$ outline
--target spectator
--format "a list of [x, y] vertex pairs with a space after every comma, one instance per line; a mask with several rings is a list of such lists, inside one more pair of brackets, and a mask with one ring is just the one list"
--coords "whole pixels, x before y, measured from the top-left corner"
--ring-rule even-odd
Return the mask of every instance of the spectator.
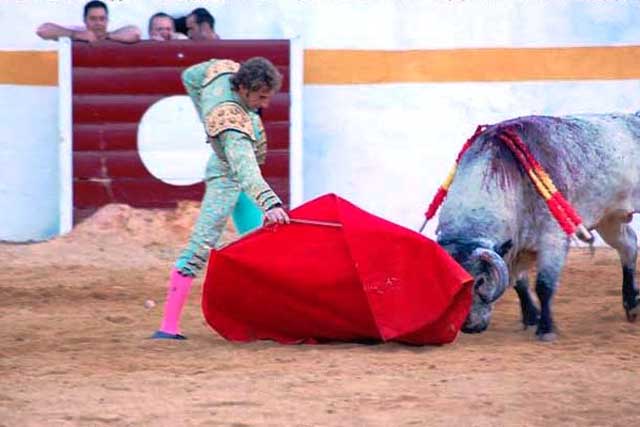
[[189, 38], [194, 41], [203, 40], [216, 40], [220, 38], [215, 31], [215, 18], [204, 8], [196, 8], [186, 17], [186, 24]]
[[52, 23], [45, 23], [39, 26], [36, 32], [38, 36], [46, 40], [57, 40], [61, 37], [68, 37], [76, 41], [81, 41], [92, 42], [104, 40], [111, 40], [124, 43], [134, 43], [140, 40], [140, 30], [134, 26], [125, 26], [114, 31], [108, 31], [108, 9], [105, 3], [101, 1], [95, 0], [85, 4], [83, 17], [84, 23], [84, 27], [65, 27]]
[[175, 29], [176, 32], [182, 34], [187, 38], [188, 38], [188, 30], [186, 24], [186, 20], [187, 16], [183, 16], [174, 19], [174, 23]]
[[164, 12], [158, 12], [150, 17], [148, 27], [149, 36], [150, 40], [163, 41], [184, 39], [188, 38], [182, 34], [176, 33], [174, 19]]

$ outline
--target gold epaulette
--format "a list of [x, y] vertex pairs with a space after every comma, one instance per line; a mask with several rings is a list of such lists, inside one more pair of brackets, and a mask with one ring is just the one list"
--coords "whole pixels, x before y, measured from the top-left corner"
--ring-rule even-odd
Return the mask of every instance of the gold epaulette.
[[219, 76], [223, 74], [231, 73], [235, 73], [240, 69], [240, 64], [231, 60], [224, 59], [222, 60], [218, 60], [211, 64], [207, 69], [202, 84], [203, 87], [207, 85]]
[[249, 136], [251, 140], [256, 141], [256, 137], [251, 119], [248, 113], [237, 104], [233, 102], [224, 102], [213, 108], [206, 116], [206, 127], [207, 133], [210, 137], [214, 137], [226, 130], [234, 130], [242, 132]]

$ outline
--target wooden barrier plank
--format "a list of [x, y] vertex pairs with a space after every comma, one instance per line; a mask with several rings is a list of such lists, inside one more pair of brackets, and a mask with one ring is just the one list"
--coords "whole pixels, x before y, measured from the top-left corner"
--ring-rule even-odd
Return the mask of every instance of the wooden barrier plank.
[[[123, 178], [111, 180], [111, 187], [115, 203], [125, 203], [135, 207], [143, 207], [170, 206], [175, 205], [177, 201], [184, 200], [193, 200], [200, 201], [204, 192], [204, 184], [197, 184], [190, 186], [171, 186], [164, 184], [157, 180], [153, 179], [136, 179]], [[287, 203], [288, 199], [288, 176], [286, 179], [278, 178], [271, 178], [268, 180], [270, 184], [283, 200]]]
[[[139, 122], [146, 110], [154, 103], [164, 97], [160, 95], [75, 95], [73, 99], [73, 123], [137, 122]], [[262, 116], [265, 121], [286, 121], [289, 117], [289, 109], [290, 101], [288, 93], [278, 93], [273, 98], [269, 108], [265, 109]]]
[[73, 154], [73, 158], [72, 160], [74, 177], [79, 179], [102, 178], [108, 178], [109, 176], [104, 165], [103, 160], [104, 157], [100, 151], [94, 151], [90, 152], [77, 152]]
[[85, 43], [73, 43], [73, 66], [107, 67], [142, 66], [150, 67], [159, 66], [177, 66], [184, 67], [213, 58], [223, 58], [243, 61], [254, 56], [262, 56], [267, 58], [276, 65], [289, 65], [289, 40], [223, 40], [212, 42], [197, 42], [189, 41], [175, 41], [159, 43], [154, 41], [144, 41], [134, 44], [121, 44], [107, 41], [89, 44]]
[[116, 122], [139, 122], [145, 111], [154, 103], [163, 98], [163, 96], [157, 95], [75, 95], [73, 98], [73, 119], [74, 123], [93, 123]]
[[289, 111], [291, 102], [289, 93], [277, 93], [272, 99], [270, 103], [269, 107], [263, 110], [261, 115], [263, 122], [282, 121], [289, 121]]
[[[154, 179], [120, 178], [122, 179], [89, 180], [74, 179], [74, 207], [82, 209], [95, 208], [112, 203], [125, 203], [135, 207], [143, 208], [160, 207], [168, 208], [175, 207], [178, 201], [185, 200], [201, 201], [204, 191], [204, 184], [200, 183], [189, 186], [171, 186]], [[273, 189], [284, 202], [288, 208], [289, 194], [289, 183], [288, 178], [268, 178], [267, 180]]]
[[274, 121], [270, 120], [268, 121], [264, 121], [264, 125], [267, 136], [267, 142], [269, 150], [282, 149], [289, 149], [290, 133], [290, 121]]
[[[140, 159], [137, 150], [125, 150], [123, 151], [79, 151], [74, 153], [73, 160], [74, 176], [79, 179], [100, 178], [147, 178], [151, 175]], [[289, 153], [288, 149], [280, 149], [278, 150], [270, 150], [267, 156], [267, 162], [260, 167], [265, 177], [289, 177]]]
[[[147, 67], [134, 66], [126, 68], [120, 67], [75, 67], [73, 71], [73, 94], [147, 94], [155, 95], [159, 94], [167, 96], [172, 95], [187, 95], [181, 80], [181, 74], [185, 67]], [[289, 66], [279, 66], [278, 69], [283, 76], [283, 84], [280, 92], [285, 93], [289, 91]]]
[[138, 123], [119, 123], [76, 123], [73, 127], [73, 142], [74, 152], [81, 151], [110, 150], [117, 150], [136, 149], [137, 145], [137, 137]]
[[283, 178], [289, 176], [289, 149], [272, 149], [268, 151], [265, 164], [261, 166], [262, 175], [268, 178]]
[[200, 183], [188, 186], [175, 186], [164, 183], [154, 178], [121, 178], [117, 179], [112, 179], [111, 184], [113, 195], [113, 201], [117, 203], [125, 203], [135, 207], [143, 207], [168, 206], [175, 205], [178, 200], [201, 200], [204, 190], [204, 184]]
[[[138, 123], [121, 123], [117, 122], [113, 123], [78, 123], [73, 128], [73, 141], [74, 151], [117, 150], [137, 149], [137, 141]], [[265, 121], [264, 124], [267, 135], [269, 149], [281, 149], [289, 147], [289, 135], [290, 123], [287, 121]], [[202, 137], [204, 142], [205, 134], [203, 129]]]
[[73, 184], [73, 192], [74, 208], [92, 208], [102, 206], [113, 202], [110, 193], [110, 180], [101, 181], [91, 180], [85, 180], [75, 178]]
[[137, 151], [107, 151], [103, 152], [108, 175], [112, 178], [119, 178], [123, 177], [132, 178], [148, 178], [151, 174], [144, 165]]

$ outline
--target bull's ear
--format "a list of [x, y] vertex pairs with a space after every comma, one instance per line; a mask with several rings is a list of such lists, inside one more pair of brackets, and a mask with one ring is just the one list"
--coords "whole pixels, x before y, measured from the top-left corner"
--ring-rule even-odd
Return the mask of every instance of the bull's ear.
[[512, 240], [510, 239], [500, 245], [496, 245], [494, 250], [499, 256], [504, 257], [509, 251], [513, 246]]

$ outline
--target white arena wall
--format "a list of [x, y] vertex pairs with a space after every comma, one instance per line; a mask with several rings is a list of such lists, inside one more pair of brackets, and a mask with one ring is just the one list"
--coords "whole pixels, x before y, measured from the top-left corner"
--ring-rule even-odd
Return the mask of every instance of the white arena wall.
[[[304, 201], [328, 192], [335, 192], [377, 215], [414, 229], [422, 222], [424, 211], [448, 171], [459, 150], [476, 126], [531, 113], [555, 115], [590, 112], [634, 112], [640, 109], [640, 56], [619, 55], [618, 47], [640, 47], [640, 2], [636, 0], [510, 0], [367, 0], [363, 1], [309, 0], [214, 0], [206, 1], [120, 0], [106, 2], [110, 8], [111, 28], [127, 24], [139, 25], [146, 36], [147, 17], [160, 10], [179, 17], [200, 6], [207, 7], [216, 18], [216, 30], [224, 39], [300, 38], [305, 52], [303, 103], [303, 173], [294, 179], [301, 180]], [[57, 43], [40, 40], [35, 34], [36, 26], [45, 21], [79, 25], [85, 1], [6, 0], [0, 8], [0, 26], [5, 29], [0, 46], [0, 104], [1, 123], [0, 134], [0, 240], [21, 241], [46, 239], [66, 231], [60, 220], [59, 198], [66, 192], [58, 167], [58, 91], [51, 79], [31, 83], [22, 77], [15, 53], [49, 54], [45, 62], [56, 56]], [[525, 64], [518, 73], [500, 70], [496, 79], [463, 63], [455, 64], [453, 73], [436, 74], [435, 66], [415, 52], [436, 53], [443, 62], [456, 57], [458, 50], [476, 50], [489, 58], [486, 48], [497, 48], [497, 57], [544, 47], [549, 63], [536, 62], [539, 57], [532, 54], [529, 75]], [[589, 61], [591, 70], [571, 69], [572, 60], [558, 61], [548, 78], [532, 71], [553, 67], [556, 54], [583, 47], [601, 47]], [[367, 62], [351, 60], [351, 51], [369, 53]], [[351, 71], [346, 78], [335, 77], [334, 69]], [[410, 60], [395, 62], [395, 53], [405, 53]], [[607, 67], [598, 67], [600, 54], [607, 58]], [[436, 221], [428, 226], [427, 235], [433, 237]]]

